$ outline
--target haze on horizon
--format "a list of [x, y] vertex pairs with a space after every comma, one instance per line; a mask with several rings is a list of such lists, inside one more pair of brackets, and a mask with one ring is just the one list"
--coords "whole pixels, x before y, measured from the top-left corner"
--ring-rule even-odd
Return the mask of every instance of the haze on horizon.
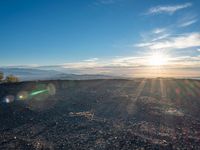
[[131, 77], [154, 77], [158, 76], [165, 77], [200, 77], [200, 24], [199, 17], [200, 1], [196, 0], [169, 0], [165, 1], [159, 0], [155, 1], [135, 0], [66, 0], [62, 0], [58, 1], [54, 0], [32, 0], [28, 1], [24, 0], [2, 0], [0, 3], [0, 17], [1, 21], [0, 28], [0, 68], [14, 67], [15, 68], [32, 68], [50, 70], [55, 70], [69, 73], [86, 74], [96, 74], [121, 75]]

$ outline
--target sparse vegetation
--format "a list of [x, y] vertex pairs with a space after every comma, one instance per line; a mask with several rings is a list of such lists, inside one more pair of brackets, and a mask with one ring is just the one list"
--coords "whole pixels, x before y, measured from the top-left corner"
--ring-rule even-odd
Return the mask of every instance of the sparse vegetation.
[[13, 75], [8, 75], [5, 80], [5, 81], [10, 83], [11, 82], [19, 82], [19, 78]]
[[3, 72], [0, 72], [0, 83], [3, 81], [4, 77], [4, 76]]
[[[4, 74], [1, 70], [0, 73], [0, 83], [6, 83], [4, 82], [12, 83], [19, 82], [19, 78], [13, 75], [12, 74], [7, 76], [5, 77]], [[4, 80], [4, 76], [5, 78]]]
[[5, 77], [5, 80], [4, 77], [4, 73], [0, 71], [0, 83], [5, 82], [11, 83], [18, 82], [19, 82], [19, 78], [13, 75], [9, 75]]

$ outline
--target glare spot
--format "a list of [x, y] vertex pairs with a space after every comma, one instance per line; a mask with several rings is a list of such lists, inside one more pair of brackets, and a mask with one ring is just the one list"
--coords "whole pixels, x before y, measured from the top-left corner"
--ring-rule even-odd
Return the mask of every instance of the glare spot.
[[47, 85], [47, 90], [50, 95], [55, 95], [56, 91], [56, 90], [55, 86], [51, 83]]
[[148, 61], [150, 65], [155, 66], [161, 66], [167, 64], [168, 60], [167, 56], [160, 52], [156, 52], [152, 53], [153, 54], [149, 57]]
[[14, 100], [14, 96], [10, 95], [9, 95], [5, 97], [4, 102], [7, 103], [12, 103]]
[[22, 91], [18, 93], [17, 96], [18, 100], [26, 100], [28, 97], [28, 92], [24, 91]]

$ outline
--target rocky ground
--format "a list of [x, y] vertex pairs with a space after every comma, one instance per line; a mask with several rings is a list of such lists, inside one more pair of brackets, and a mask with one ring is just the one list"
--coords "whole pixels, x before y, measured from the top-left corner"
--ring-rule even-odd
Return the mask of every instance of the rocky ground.
[[[0, 149], [95, 149], [183, 149], [200, 149], [200, 122], [199, 118], [200, 110], [200, 81], [193, 80], [158, 79], [116, 80], [102, 80], [80, 81], [47, 81], [27, 82], [12, 84], [0, 84], [0, 98], [1, 102], [0, 107]], [[48, 92], [40, 93], [36, 91], [45, 91], [46, 88]]]

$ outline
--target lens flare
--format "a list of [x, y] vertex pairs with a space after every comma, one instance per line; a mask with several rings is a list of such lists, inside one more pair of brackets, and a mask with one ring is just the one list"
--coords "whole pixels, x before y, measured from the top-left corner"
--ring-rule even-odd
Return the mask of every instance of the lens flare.
[[[30, 91], [21, 91], [17, 93], [16, 98], [16, 100], [21, 100], [19, 101], [28, 100], [43, 100], [47, 99], [50, 95], [55, 95], [56, 91], [56, 89], [54, 85], [55, 84], [49, 83], [48, 85], [42, 84], [38, 85], [34, 90]], [[14, 101], [15, 99], [15, 97], [13, 95], [9, 95], [5, 97], [4, 98], [2, 102], [6, 103], [10, 103]]]
[[55, 86], [51, 83], [47, 85], [47, 89], [49, 94], [51, 95], [55, 95], [56, 91], [56, 90]]
[[13, 95], [9, 95], [5, 97], [4, 102], [6, 103], [10, 103], [14, 102], [14, 98], [15, 99]]
[[28, 92], [26, 91], [22, 91], [17, 94], [17, 99], [20, 100], [24, 100], [28, 99], [29, 95], [28, 97]]
[[48, 90], [44, 89], [45, 90], [41, 90], [35, 91], [31, 93], [30, 92], [30, 96], [34, 96], [39, 95], [39, 94], [48, 92]]

